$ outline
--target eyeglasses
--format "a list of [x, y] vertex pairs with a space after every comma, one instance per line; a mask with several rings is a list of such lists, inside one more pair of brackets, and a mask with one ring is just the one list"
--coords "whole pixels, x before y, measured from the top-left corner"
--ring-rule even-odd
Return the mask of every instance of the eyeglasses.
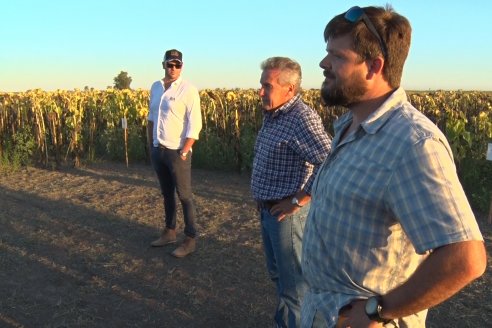
[[166, 68], [173, 68], [180, 69], [182, 68], [182, 64], [180, 63], [175, 63], [175, 64], [168, 62], [165, 63]]
[[354, 6], [347, 11], [343, 17], [353, 24], [361, 20], [365, 23], [366, 26], [373, 35], [378, 39], [384, 58], [387, 59], [387, 48], [380, 35], [376, 29], [374, 25], [369, 18], [365, 13], [362, 8], [358, 6]]

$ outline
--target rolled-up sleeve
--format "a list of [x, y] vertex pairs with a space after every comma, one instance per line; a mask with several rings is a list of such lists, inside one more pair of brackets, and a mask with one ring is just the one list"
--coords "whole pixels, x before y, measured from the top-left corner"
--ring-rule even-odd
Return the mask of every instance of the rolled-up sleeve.
[[189, 138], [197, 140], [199, 139], [199, 134], [202, 128], [202, 120], [200, 102], [200, 98], [197, 89], [194, 88], [190, 90], [190, 96], [189, 94], [190, 99], [188, 103], [187, 112], [188, 124], [186, 134], [186, 138]]

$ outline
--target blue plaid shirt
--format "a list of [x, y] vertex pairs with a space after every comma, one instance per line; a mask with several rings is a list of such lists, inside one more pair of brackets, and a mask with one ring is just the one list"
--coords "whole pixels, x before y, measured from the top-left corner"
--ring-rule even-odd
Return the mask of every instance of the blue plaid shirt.
[[271, 200], [280, 199], [294, 194], [302, 189], [306, 192], [310, 193], [315, 174], [329, 152], [331, 140], [324, 129], [321, 119], [317, 113], [303, 102], [299, 94], [275, 111], [264, 111], [263, 125], [258, 134], [254, 150], [255, 154], [254, 158], [251, 185], [253, 197], [257, 200]]
[[[352, 116], [350, 112], [341, 117], [335, 124], [335, 134], [331, 153], [319, 171], [314, 184], [310, 210], [306, 223], [303, 242], [302, 265], [303, 274], [310, 286], [302, 304], [302, 327], [311, 327], [314, 316], [319, 312], [331, 328], [335, 325], [340, 308], [354, 299], [363, 299], [376, 294], [382, 295], [402, 284], [411, 276], [430, 251], [440, 246], [467, 240], [483, 240], [473, 213], [457, 176], [451, 149], [444, 135], [433, 123], [409, 103], [404, 90], [400, 88], [393, 93], [381, 107], [364, 121], [356, 132], [340, 141], [341, 133], [351, 124]], [[425, 327], [426, 310], [414, 315], [397, 320], [400, 327]]]

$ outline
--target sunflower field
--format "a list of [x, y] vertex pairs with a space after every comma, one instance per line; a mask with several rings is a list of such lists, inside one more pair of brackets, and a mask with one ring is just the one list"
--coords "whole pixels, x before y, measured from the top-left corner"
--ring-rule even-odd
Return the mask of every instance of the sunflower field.
[[[85, 162], [104, 160], [134, 162], [149, 161], [149, 151], [146, 134], [149, 91], [141, 89], [133, 90], [118, 90], [109, 88], [105, 90], [68, 90], [45, 91], [37, 89], [24, 92], [0, 92], [0, 167], [19, 167], [25, 165], [41, 165], [54, 168], [67, 163], [77, 166]], [[459, 174], [468, 195], [481, 208], [487, 208], [492, 192], [492, 162], [485, 160], [488, 143], [492, 142], [492, 93], [471, 91], [409, 91], [408, 95], [412, 104], [435, 122], [446, 135], [452, 147]], [[203, 127], [199, 140], [194, 147], [193, 164], [198, 167], [246, 172], [251, 170], [254, 142], [262, 121], [261, 103], [256, 89], [206, 89], [200, 91]], [[303, 98], [306, 103], [318, 111], [328, 132], [333, 135], [332, 122], [346, 110], [336, 107], [324, 107], [321, 102], [318, 89], [303, 90]]]

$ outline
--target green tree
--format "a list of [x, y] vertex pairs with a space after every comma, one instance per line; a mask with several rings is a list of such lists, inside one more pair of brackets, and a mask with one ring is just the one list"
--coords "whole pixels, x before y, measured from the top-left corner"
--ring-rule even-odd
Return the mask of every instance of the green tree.
[[126, 89], [130, 89], [130, 85], [132, 81], [132, 79], [128, 74], [127, 72], [121, 71], [114, 79], [114, 87], [117, 89], [121, 90]]

